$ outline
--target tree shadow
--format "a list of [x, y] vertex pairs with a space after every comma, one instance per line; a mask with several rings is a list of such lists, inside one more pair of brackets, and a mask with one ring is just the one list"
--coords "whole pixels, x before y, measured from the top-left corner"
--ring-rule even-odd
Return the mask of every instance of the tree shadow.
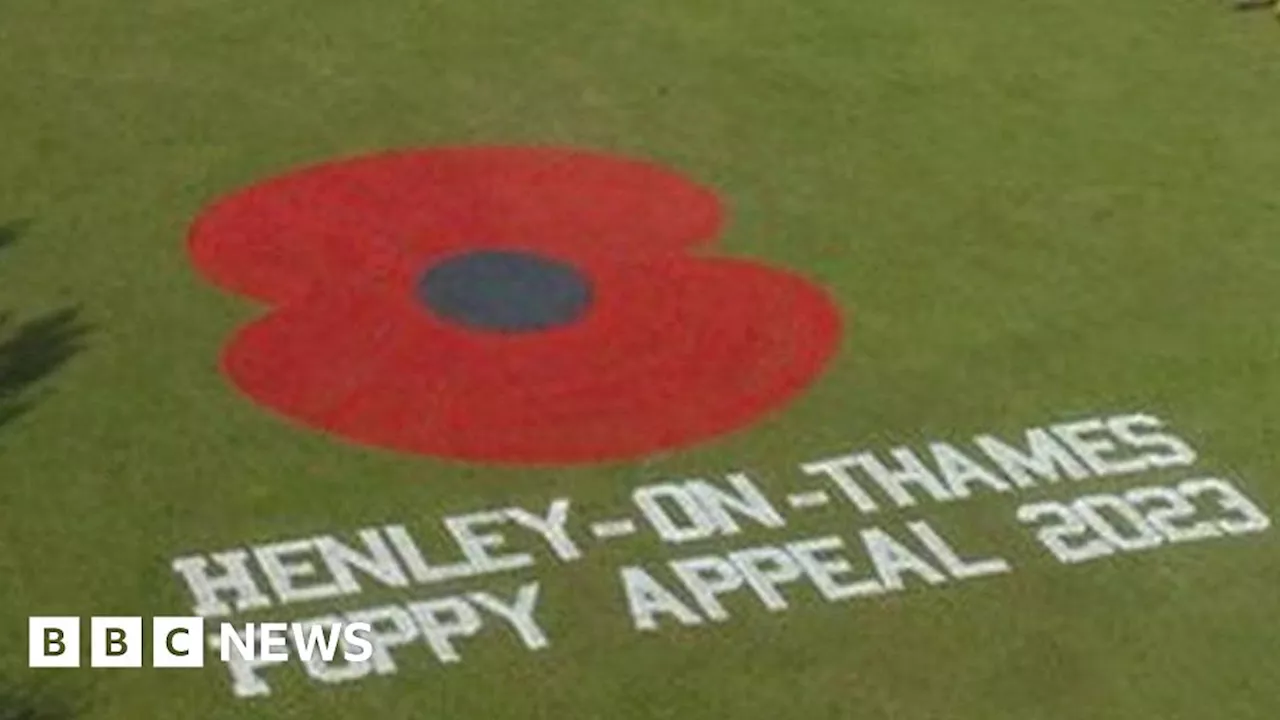
[[0, 224], [0, 250], [16, 241], [29, 225], [29, 221], [25, 220], [16, 220]]
[[73, 720], [82, 716], [87, 708], [83, 702], [73, 701], [64, 693], [59, 693], [51, 687], [43, 687], [32, 684], [20, 684], [10, 679], [0, 678], [0, 720]]
[[[60, 368], [73, 356], [85, 348], [83, 340], [89, 329], [82, 319], [79, 306], [52, 311], [15, 324], [13, 314], [0, 311], [0, 427], [28, 412], [39, 397], [37, 385]], [[0, 224], [0, 250], [16, 242], [27, 223], [23, 221]], [[0, 720], [6, 720], [1, 714]]]

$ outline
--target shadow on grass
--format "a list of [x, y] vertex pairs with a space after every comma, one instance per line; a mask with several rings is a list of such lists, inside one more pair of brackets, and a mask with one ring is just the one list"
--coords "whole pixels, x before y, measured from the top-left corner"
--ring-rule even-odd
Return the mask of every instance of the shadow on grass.
[[0, 249], [4, 248], [18, 239], [18, 238], [25, 230], [29, 224], [29, 221], [23, 220], [18, 220], [0, 224]]
[[26, 684], [20, 684], [5, 678], [0, 678], [0, 720], [73, 720], [83, 716], [85, 709], [83, 703], [71, 701], [66, 695], [55, 692], [52, 688]]
[[[0, 427], [28, 411], [39, 398], [37, 385], [60, 368], [73, 356], [84, 348], [83, 340], [89, 328], [81, 319], [81, 309], [67, 306], [17, 323], [10, 313], [0, 311]], [[16, 242], [28, 223], [22, 221], [0, 224], [0, 251]], [[9, 720], [6, 716], [0, 714], [0, 720]]]

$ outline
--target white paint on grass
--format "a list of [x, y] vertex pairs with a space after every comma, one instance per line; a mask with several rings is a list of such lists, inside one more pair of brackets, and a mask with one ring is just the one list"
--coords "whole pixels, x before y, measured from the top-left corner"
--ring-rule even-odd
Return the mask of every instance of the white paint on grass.
[[755, 605], [773, 613], [789, 610], [794, 600], [787, 592], [798, 586], [809, 586], [830, 603], [903, 591], [914, 585], [935, 586], [1011, 572], [1010, 564], [1000, 557], [966, 558], [928, 522], [916, 521], [894, 532], [877, 526], [859, 531], [856, 550], [849, 547], [841, 536], [830, 536], [775, 545], [763, 545], [722, 554], [707, 554], [670, 561], [658, 572], [639, 566], [627, 566], [619, 572], [634, 628], [650, 632], [662, 628], [663, 621], [687, 627], [724, 622]]
[[1192, 466], [1199, 456], [1189, 443], [1165, 430], [1165, 422], [1149, 414], [1138, 413], [1065, 422], [1023, 431], [1021, 441], [1005, 441], [987, 433], [971, 438], [972, 448], [934, 440], [917, 449], [901, 445], [885, 451], [860, 450], [800, 464], [802, 473], [828, 481], [841, 496], [863, 514], [877, 513], [882, 507], [913, 508], [927, 502], [950, 503], [986, 494], [991, 495], [1034, 489], [1044, 484], [1137, 474], [1153, 470]]
[[1258, 506], [1230, 483], [1218, 478], [1198, 478], [1183, 482], [1174, 487], [1143, 487], [1116, 494], [1089, 494], [1067, 502], [1047, 501], [1028, 504], [1017, 509], [1017, 520], [1023, 524], [1035, 526], [1037, 539], [1062, 564], [1078, 564], [1118, 554], [1144, 551], [1167, 545], [1262, 532], [1271, 527], [1271, 520]]
[[171, 567], [184, 580], [194, 602], [192, 614], [217, 618], [234, 613], [353, 596], [372, 588], [402, 589], [522, 570], [539, 564], [534, 552], [539, 549], [564, 563], [580, 560], [584, 554], [569, 532], [569, 499], [555, 499], [542, 512], [516, 507], [445, 517], [440, 523], [449, 542], [429, 555], [421, 542], [401, 524], [359, 529], [351, 540], [328, 534], [175, 558]]

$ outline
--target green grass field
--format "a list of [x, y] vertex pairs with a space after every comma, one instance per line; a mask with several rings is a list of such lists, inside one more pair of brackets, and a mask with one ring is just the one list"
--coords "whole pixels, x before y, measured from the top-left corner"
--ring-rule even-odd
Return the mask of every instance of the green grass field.
[[[1271, 516], [1280, 512], [1280, 141], [1280, 28], [1267, 13], [1231, 13], [1225, 3], [1116, 2], [651, 0], [629, 3], [147, 0], [0, 0], [0, 663], [0, 720], [92, 720], [288, 718], [1081, 720], [1272, 719], [1280, 714], [1280, 541], [1272, 528], [1062, 564], [1017, 517], [1019, 506], [1222, 476]], [[537, 468], [440, 460], [347, 443], [264, 411], [227, 383], [216, 363], [230, 336], [267, 309], [209, 284], [193, 267], [184, 245], [192, 219], [218, 197], [303, 165], [397, 148], [495, 144], [573, 146], [651, 160], [716, 189], [729, 215], [715, 252], [788, 269], [826, 289], [846, 317], [840, 352], [804, 394], [744, 430], [636, 460]], [[325, 685], [293, 665], [262, 672], [271, 694], [240, 699], [217, 658], [200, 671], [28, 669], [27, 616], [188, 615], [194, 605], [174, 558], [327, 534], [353, 542], [358, 529], [403, 523], [446, 560], [457, 560], [440, 518], [516, 506], [545, 514], [553, 498], [571, 499], [568, 527], [583, 558], [561, 563], [536, 533], [508, 527], [509, 550], [533, 553], [534, 567], [431, 586], [388, 588], [229, 618], [281, 621], [483, 591], [510, 599], [522, 584], [539, 582], [536, 618], [550, 645], [534, 652], [492, 613], [475, 637], [455, 638], [461, 662], [445, 664], [420, 640], [395, 649], [396, 673]], [[819, 458], [948, 442], [968, 452], [981, 433], [1016, 442], [1025, 428], [1149, 412], [1198, 452], [1194, 462], [995, 493], [864, 514], [842, 499], [821, 510], [787, 509], [787, 494], [821, 487], [797, 468]], [[830, 603], [804, 578], [781, 587], [789, 608], [771, 613], [749, 586], [724, 594], [725, 622], [709, 622], [667, 563], [837, 535], [862, 576], [872, 573], [858, 534], [874, 526], [906, 542], [911, 521], [926, 521], [967, 556], [1003, 557], [1010, 572], [933, 586], [918, 572], [901, 591]], [[742, 521], [743, 533], [673, 546], [643, 525], [637, 537], [595, 541], [590, 523], [627, 515], [637, 488], [746, 471], [787, 519], [780, 529]], [[688, 628], [667, 616], [653, 633], [634, 627], [618, 572], [642, 566], [705, 620]], [[1195, 498], [1200, 515], [1217, 523], [1229, 511], [1208, 492]]]

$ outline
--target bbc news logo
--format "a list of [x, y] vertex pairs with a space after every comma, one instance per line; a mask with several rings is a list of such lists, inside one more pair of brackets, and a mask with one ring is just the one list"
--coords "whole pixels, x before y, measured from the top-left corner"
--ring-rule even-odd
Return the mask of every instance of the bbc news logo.
[[[229, 662], [236, 656], [245, 661], [288, 661], [291, 644], [304, 662], [317, 656], [330, 663], [340, 653], [346, 662], [357, 663], [369, 660], [373, 654], [370, 623], [306, 623], [220, 623], [219, 633], [208, 637], [217, 644], [222, 662]], [[151, 624], [151, 668], [204, 668], [206, 653], [205, 618], [198, 617], [154, 617]], [[91, 617], [89, 627], [90, 668], [143, 668], [144, 622], [143, 617]], [[29, 617], [29, 668], [79, 668], [82, 660], [82, 619], [74, 616], [58, 617]]]

